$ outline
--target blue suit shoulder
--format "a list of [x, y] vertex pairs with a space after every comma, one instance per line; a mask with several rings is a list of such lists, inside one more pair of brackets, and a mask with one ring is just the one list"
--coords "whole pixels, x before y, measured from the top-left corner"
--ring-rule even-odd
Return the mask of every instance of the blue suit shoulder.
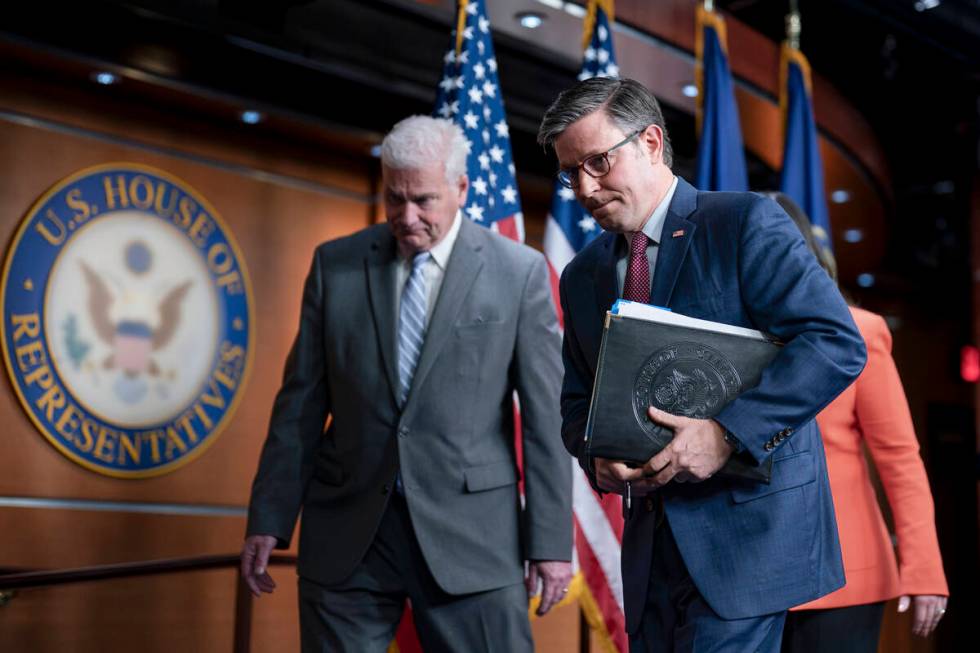
[[772, 200], [760, 194], [752, 192], [706, 191], [697, 191], [697, 206], [695, 211], [688, 219], [711, 226], [717, 226], [734, 223], [734, 226], [740, 226], [747, 219], [774, 218], [780, 215], [788, 220], [781, 208]]

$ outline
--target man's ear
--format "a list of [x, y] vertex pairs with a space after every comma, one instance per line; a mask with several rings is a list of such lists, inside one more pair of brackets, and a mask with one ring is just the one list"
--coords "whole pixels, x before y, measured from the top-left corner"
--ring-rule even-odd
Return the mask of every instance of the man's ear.
[[651, 124], [639, 135], [639, 139], [644, 143], [650, 156], [651, 162], [658, 164], [663, 162], [663, 131], [659, 126]]
[[456, 190], [458, 194], [457, 203], [459, 208], [463, 208], [466, 202], [469, 185], [468, 175], [464, 174], [457, 179]]

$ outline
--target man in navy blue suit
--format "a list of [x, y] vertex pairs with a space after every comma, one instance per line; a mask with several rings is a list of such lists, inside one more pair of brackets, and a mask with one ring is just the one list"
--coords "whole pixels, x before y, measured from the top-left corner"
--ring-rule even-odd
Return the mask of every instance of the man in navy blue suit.
[[[702, 193], [672, 173], [670, 143], [658, 103], [647, 89], [633, 80], [590, 79], [562, 93], [544, 115], [538, 141], [556, 150], [560, 178], [605, 230], [565, 268], [560, 284], [565, 326], [563, 351], [565, 374], [561, 399], [564, 441], [599, 491], [622, 493], [628, 482], [636, 499], [625, 526], [622, 557], [626, 622], [632, 651], [778, 651], [786, 609], [842, 587], [844, 578], [824, 453], [814, 416], [858, 376], [866, 358], [864, 344], [838, 291], [810, 253], [792, 222], [773, 201], [752, 193]], [[638, 298], [684, 315], [767, 331], [785, 344], [756, 387], [743, 393], [711, 420], [692, 419], [650, 409], [650, 419], [675, 430], [673, 441], [639, 469], [620, 461], [586, 458], [582, 445], [606, 309], [619, 297]], [[755, 465], [772, 460], [771, 483], [753, 483], [715, 474], [733, 454]]]

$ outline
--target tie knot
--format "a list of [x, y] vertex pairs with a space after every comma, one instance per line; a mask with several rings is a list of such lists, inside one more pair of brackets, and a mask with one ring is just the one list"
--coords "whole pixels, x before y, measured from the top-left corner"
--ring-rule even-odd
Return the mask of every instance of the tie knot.
[[431, 258], [431, 252], [427, 251], [423, 251], [415, 255], [412, 261], [413, 272], [420, 270], [423, 265]]
[[641, 231], [633, 232], [632, 237], [630, 251], [631, 255], [634, 256], [645, 254], [648, 241], [647, 235]]

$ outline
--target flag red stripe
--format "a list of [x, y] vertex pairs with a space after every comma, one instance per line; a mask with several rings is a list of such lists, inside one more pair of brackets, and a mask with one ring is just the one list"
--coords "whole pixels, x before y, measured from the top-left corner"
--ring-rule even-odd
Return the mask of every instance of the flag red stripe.
[[515, 217], [511, 216], [497, 221], [498, 233], [516, 241], [521, 242], [521, 237]]
[[553, 296], [554, 304], [556, 310], [560, 328], [563, 330], [564, 326], [563, 315], [560, 306], [559, 277], [550, 260], [548, 260], [549, 278]]
[[399, 653], [424, 653], [423, 649], [418, 638], [414, 625], [414, 619], [410, 604], [406, 603], [404, 611], [396, 633], [396, 641], [399, 649]]
[[593, 489], [610, 525], [621, 545], [623, 536], [624, 522], [622, 515], [622, 499], [619, 495], [608, 493], [599, 498]]
[[613, 595], [605, 575], [588, 541], [580, 528], [576, 528], [576, 545], [581, 572], [603, 617], [607, 632], [620, 650], [624, 651], [628, 650], [628, 640], [625, 630], [625, 617], [616, 599]]

